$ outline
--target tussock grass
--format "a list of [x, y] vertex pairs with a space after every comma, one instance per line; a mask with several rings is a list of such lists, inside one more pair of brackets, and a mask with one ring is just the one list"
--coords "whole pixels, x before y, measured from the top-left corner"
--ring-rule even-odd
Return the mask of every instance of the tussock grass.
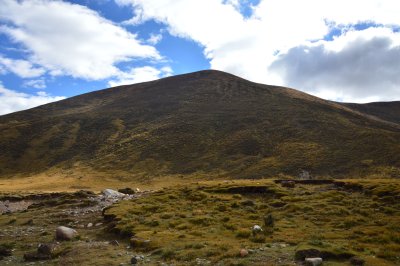
[[[399, 197], [400, 182], [396, 180], [381, 183], [376, 180], [346, 181], [349, 185], [359, 184], [363, 190], [355, 191], [329, 185], [298, 185], [294, 188], [284, 188], [268, 180], [255, 181], [208, 182], [166, 189], [147, 197], [129, 202], [120, 202], [105, 212], [120, 219], [116, 225], [116, 230], [123, 230], [129, 226], [134, 234], [142, 238], [150, 239], [157, 248], [169, 247], [168, 255], [160, 255], [160, 259], [183, 265], [197, 258], [207, 258], [213, 263], [228, 263], [233, 259], [244, 265], [262, 265], [259, 258], [278, 257], [281, 251], [291, 255], [286, 259], [293, 259], [295, 250], [306, 248], [315, 248], [325, 252], [333, 259], [332, 264], [337, 259], [347, 258], [350, 254], [361, 256], [373, 265], [392, 265], [400, 263], [400, 259], [397, 254], [400, 247], [400, 201], [387, 206], [387, 196]], [[127, 213], [138, 213], [146, 219], [159, 221], [158, 225], [151, 225], [124, 218]], [[238, 258], [238, 253], [241, 248], [255, 249], [268, 248], [268, 257], [262, 252], [256, 252], [245, 258]], [[256, 181], [259, 186], [266, 186], [268, 193], [248, 193], [247, 187], [252, 187], [253, 191]], [[256, 224], [262, 226], [263, 232], [253, 234], [251, 229]], [[274, 248], [277, 243], [287, 243], [280, 251]], [[238, 191], [239, 187], [242, 192], [239, 197], [237, 193], [227, 193], [227, 191]], [[280, 202], [285, 202], [284, 207], [274, 206]], [[148, 206], [158, 206], [152, 212]], [[213, 246], [213, 253], [208, 249]], [[155, 229], [157, 234], [152, 234]]]

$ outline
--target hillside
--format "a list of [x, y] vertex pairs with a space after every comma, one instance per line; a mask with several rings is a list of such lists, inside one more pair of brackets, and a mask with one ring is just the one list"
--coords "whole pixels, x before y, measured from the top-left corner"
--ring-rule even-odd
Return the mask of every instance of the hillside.
[[351, 103], [345, 104], [347, 106], [355, 110], [357, 110], [366, 114], [372, 115], [379, 118], [392, 122], [400, 124], [400, 101], [396, 101], [394, 102], [379, 102], [363, 104], [355, 104]]
[[400, 159], [400, 124], [395, 113], [382, 114], [386, 108], [376, 109], [373, 104], [368, 110], [352, 105], [343, 105], [327, 101], [290, 89], [253, 83], [229, 74], [217, 71], [203, 71], [144, 83], [117, 87], [89, 93], [21, 112], [0, 116], [0, 177], [41, 173], [56, 169], [101, 173], [111, 176], [135, 179], [177, 174], [248, 178], [257, 178], [285, 174], [296, 175], [303, 169], [309, 171], [314, 175], [339, 177], [351, 175], [356, 177], [374, 174], [394, 176], [399, 175]]

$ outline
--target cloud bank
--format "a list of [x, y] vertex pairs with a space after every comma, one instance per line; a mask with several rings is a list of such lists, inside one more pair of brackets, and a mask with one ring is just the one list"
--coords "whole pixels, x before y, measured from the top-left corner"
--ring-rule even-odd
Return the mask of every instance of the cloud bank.
[[[240, 5], [248, 1], [229, 1], [207, 0], [198, 1], [182, 0], [115, 0], [120, 6], [131, 6], [135, 16], [127, 23], [139, 24], [152, 19], [165, 24], [171, 34], [196, 41], [203, 47], [205, 56], [209, 59], [212, 68], [230, 72], [254, 81], [287, 86], [294, 84], [296, 88], [335, 100], [346, 99], [360, 102], [370, 99], [382, 100], [396, 97], [400, 100], [400, 89], [396, 75], [400, 75], [397, 67], [389, 74], [393, 64], [381, 58], [397, 58], [397, 35], [394, 30], [400, 28], [400, 17], [397, 13], [400, 8], [400, 2], [393, 0], [356, 0], [352, 1], [336, 0], [305, 0], [301, 1], [289, 0], [261, 0], [258, 4], [251, 7], [251, 14], [246, 16], [240, 12]], [[385, 38], [391, 46], [379, 46], [376, 40], [369, 39], [354, 41], [349, 34], [335, 40], [333, 32], [338, 32], [339, 36], [347, 32], [358, 32], [366, 36], [371, 33], [367, 28], [379, 28], [376, 38]], [[326, 50], [330, 42], [340, 48], [335, 53]], [[367, 87], [365, 79], [361, 78], [362, 73], [374, 82]], [[379, 56], [373, 56], [369, 53], [375, 46], [378, 50]], [[377, 94], [377, 84], [389, 85]], [[331, 75], [344, 75], [339, 82], [335, 82]], [[381, 37], [380, 32], [388, 29], [391, 33]], [[308, 46], [309, 54], [299, 52]], [[365, 52], [367, 65], [361, 62]], [[350, 58], [357, 58], [361, 60], [349, 62]], [[345, 69], [357, 71], [353, 73], [347, 73]], [[339, 41], [343, 44], [339, 47]]]
[[48, 103], [61, 100], [66, 98], [59, 96], [53, 97], [42, 91], [37, 92], [37, 94], [30, 94], [22, 93], [12, 90], [5, 88], [1, 82], [0, 84], [0, 115], [2, 115], [17, 111], [31, 108]]
[[[157, 50], [152, 46], [141, 43], [135, 35], [107, 20], [94, 11], [83, 6], [60, 1], [38, 0], [21, 1], [9, 0], [0, 0], [0, 19], [9, 23], [0, 27], [0, 32], [8, 35], [15, 43], [22, 44], [29, 52], [29, 62], [39, 65], [41, 70], [45, 69], [51, 75], [64, 75], [91, 80], [105, 79], [119, 74], [119, 70], [115, 64], [135, 59], [160, 59], [161, 57]], [[30, 77], [36, 76], [37, 72], [31, 71]], [[20, 65], [22, 62], [17, 61]]]

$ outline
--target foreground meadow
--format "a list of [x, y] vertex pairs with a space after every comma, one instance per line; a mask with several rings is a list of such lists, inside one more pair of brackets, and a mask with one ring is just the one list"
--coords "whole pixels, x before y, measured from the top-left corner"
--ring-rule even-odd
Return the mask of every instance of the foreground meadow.
[[[400, 181], [392, 179], [341, 180], [301, 180], [285, 182], [270, 179], [263, 180], [217, 181], [201, 182], [136, 193], [133, 199], [120, 201], [103, 209], [95, 199], [97, 195], [90, 192], [44, 194], [40, 197], [11, 194], [3, 194], [1, 201], [17, 202], [22, 200], [35, 202], [25, 211], [3, 213], [0, 217], [0, 250], [11, 250], [11, 256], [3, 256], [2, 264], [9, 265], [24, 264], [23, 254], [36, 251], [38, 243], [53, 243], [56, 226], [63, 225], [76, 229], [80, 236], [70, 241], [62, 241], [57, 244], [57, 251], [49, 258], [39, 262], [46, 265], [130, 265], [132, 257], [140, 265], [301, 265], [306, 257], [314, 256], [321, 257], [326, 265], [373, 265], [400, 265]], [[255, 225], [261, 227], [254, 230]]]

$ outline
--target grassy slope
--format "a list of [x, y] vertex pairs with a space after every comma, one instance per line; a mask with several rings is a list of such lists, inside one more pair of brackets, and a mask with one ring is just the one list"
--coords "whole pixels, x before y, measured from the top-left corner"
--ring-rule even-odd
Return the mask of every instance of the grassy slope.
[[346, 175], [361, 176], [375, 174], [390, 176], [399, 175], [400, 159], [400, 130], [398, 125], [388, 123], [372, 118], [341, 105], [316, 98], [293, 90], [253, 83], [225, 73], [214, 71], [203, 71], [130, 86], [123, 86], [95, 92], [75, 97], [29, 110], [0, 117], [0, 176], [29, 175], [47, 172], [70, 176], [74, 174], [108, 176], [133, 180], [147, 180], [149, 176], [187, 175], [227, 176], [245, 178], [271, 176], [279, 174], [297, 174], [301, 168], [317, 175], [341, 176]]

